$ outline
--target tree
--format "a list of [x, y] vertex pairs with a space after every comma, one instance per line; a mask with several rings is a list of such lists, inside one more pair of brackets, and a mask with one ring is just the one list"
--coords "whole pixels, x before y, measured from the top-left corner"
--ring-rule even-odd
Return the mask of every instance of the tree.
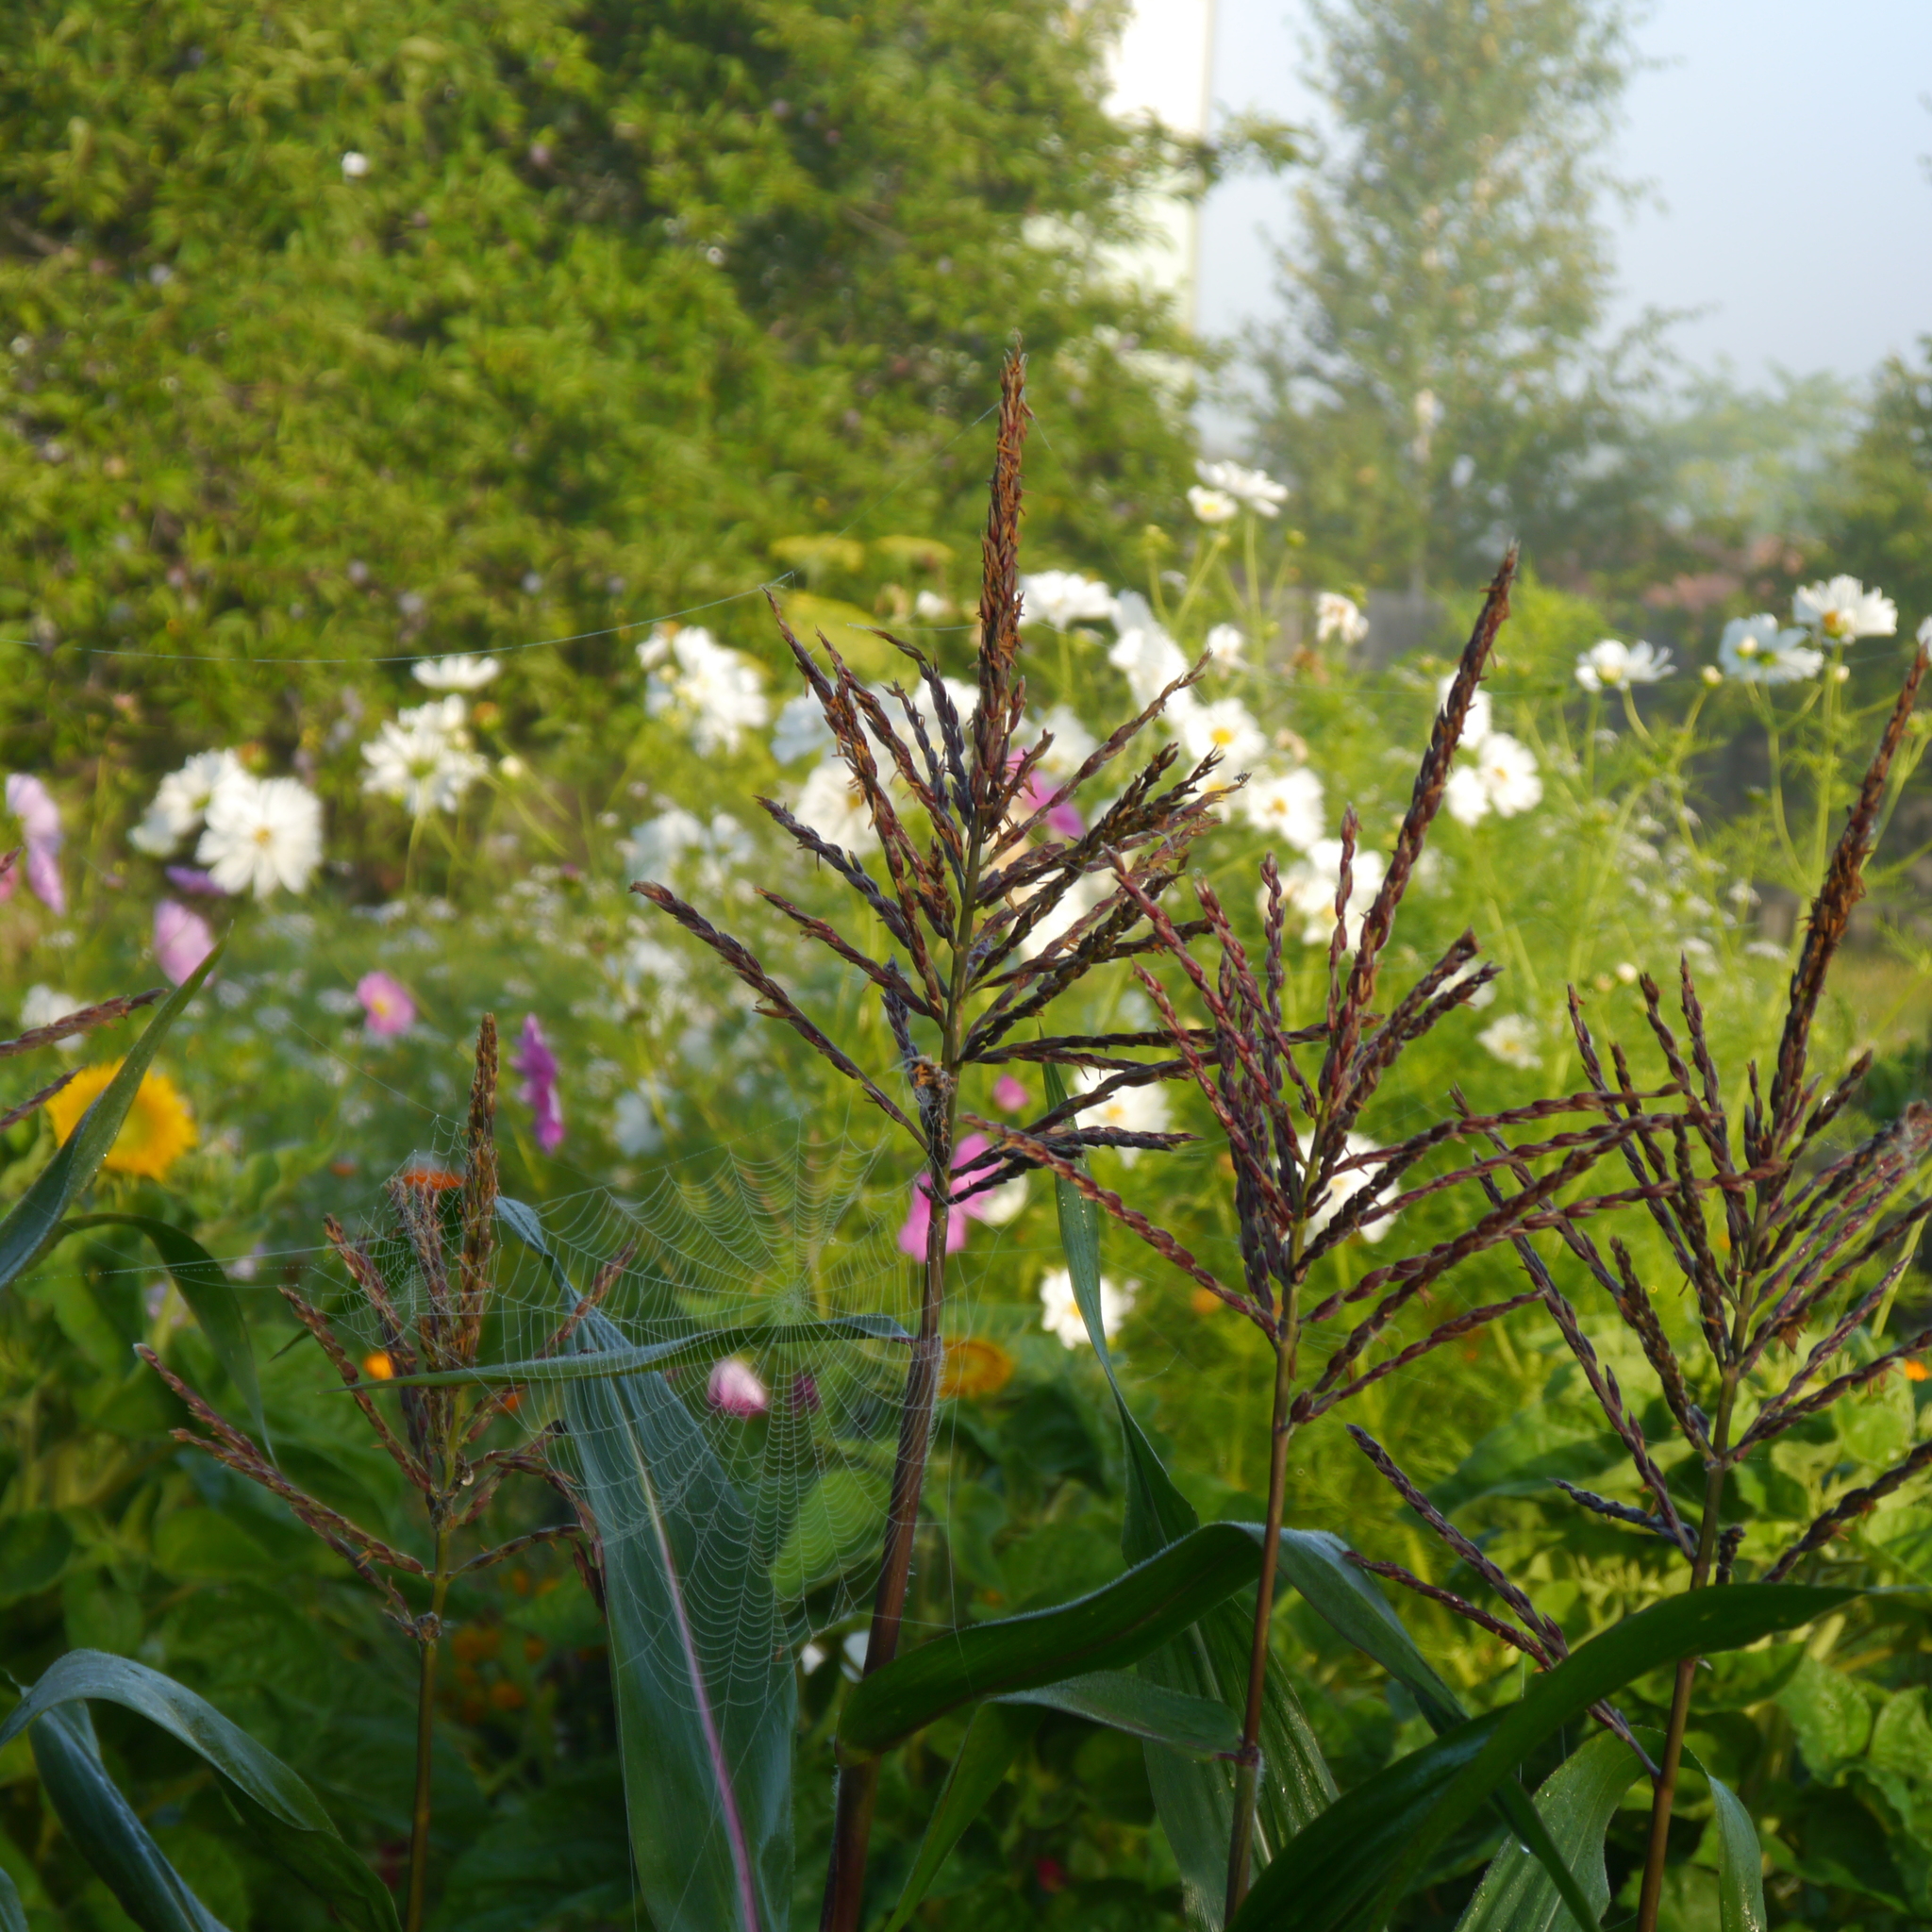
[[1634, 58], [1617, 0], [1320, 0], [1313, 10], [1324, 51], [1317, 84], [1337, 124], [1333, 148], [1298, 194], [1301, 237], [1280, 262], [1290, 318], [1264, 356], [1268, 401], [1258, 435], [1263, 455], [1295, 478], [1312, 558], [1345, 575], [1386, 583], [1488, 574], [1504, 533], [1522, 535], [1533, 561], [1547, 571], [1611, 470], [1602, 452], [1623, 435], [1622, 395], [1650, 328], [1617, 346], [1600, 341], [1612, 265], [1598, 209], [1605, 195], [1624, 193], [1599, 157]]
[[[1190, 448], [1171, 373], [1184, 346], [1164, 306], [1126, 291], [1105, 268], [1141, 189], [1201, 158], [1105, 114], [1101, 64], [1109, 15], [1026, 0], [991, 11], [970, 0], [891, 0], [862, 8], [818, 0], [500, 0], [496, 5], [353, 0], [315, 15], [279, 0], [23, 1], [0, 31], [0, 629], [39, 641], [7, 649], [6, 756], [16, 764], [102, 753], [108, 780], [190, 745], [253, 737], [329, 774], [331, 723], [357, 695], [413, 690], [382, 658], [572, 637], [729, 596], [777, 572], [782, 540], [948, 532], [970, 569], [981, 461], [960, 434], [996, 397], [999, 355], [1019, 330], [1054, 456], [1031, 511], [1034, 557], [1104, 562], [1109, 532], [1172, 505]], [[491, 695], [544, 729], [587, 729], [601, 714], [601, 675], [628, 660], [636, 627], [528, 654]], [[764, 650], [772, 629], [755, 597], [697, 619]], [[862, 555], [897, 574], [944, 575], [942, 552], [887, 546]], [[871, 600], [879, 573], [832, 588]]]
[[1835, 566], [1883, 586], [1905, 612], [1932, 611], [1932, 338], [1924, 340], [1917, 366], [1900, 358], [1890, 360], [1880, 375], [1868, 414], [1845, 464], [1828, 553]]

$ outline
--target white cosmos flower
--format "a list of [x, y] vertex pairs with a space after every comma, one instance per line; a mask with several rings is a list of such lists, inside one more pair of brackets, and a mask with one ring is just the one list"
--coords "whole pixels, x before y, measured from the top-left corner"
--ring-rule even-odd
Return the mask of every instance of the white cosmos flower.
[[1533, 1070], [1541, 1066], [1541, 1056], [1538, 1043], [1538, 1028], [1532, 1020], [1521, 1014], [1506, 1014], [1500, 1016], [1477, 1035], [1478, 1043], [1498, 1059], [1514, 1068]]
[[756, 844], [742, 824], [729, 813], [718, 813], [708, 823], [682, 808], [673, 808], [637, 825], [621, 850], [634, 876], [662, 881], [675, 878], [692, 885], [703, 894], [721, 894], [730, 887], [756, 856]]
[[861, 791], [844, 761], [836, 758], [824, 760], [809, 773], [792, 808], [793, 815], [829, 842], [857, 855], [874, 850], [878, 842]]
[[[1082, 1109], [1079, 1116], [1081, 1124], [1141, 1133], [1166, 1132], [1170, 1119], [1168, 1096], [1162, 1085], [1157, 1084], [1121, 1088], [1095, 1106]], [[1091, 1092], [1111, 1075], [1091, 1069], [1079, 1072], [1072, 1085], [1076, 1093]], [[1116, 1150], [1124, 1163], [1137, 1162], [1141, 1150], [1127, 1148]]]
[[1458, 765], [1451, 774], [1444, 790], [1444, 807], [1459, 823], [1472, 826], [1492, 810], [1500, 817], [1512, 817], [1534, 808], [1541, 800], [1543, 789], [1536, 759], [1528, 748], [1507, 734], [1491, 732], [1474, 746], [1474, 762]]
[[217, 885], [232, 895], [250, 890], [258, 899], [265, 899], [279, 887], [300, 894], [322, 859], [322, 808], [319, 798], [298, 781], [285, 777], [262, 780], [239, 772], [220, 783], [208, 803], [205, 826], [195, 852], [196, 861], [208, 870]]
[[1367, 637], [1369, 627], [1368, 621], [1358, 606], [1346, 595], [1324, 591], [1317, 595], [1315, 603], [1317, 642], [1338, 641], [1345, 646], [1356, 646]]
[[1674, 674], [1671, 655], [1643, 641], [1630, 646], [1613, 639], [1604, 639], [1577, 658], [1574, 674], [1577, 683], [1591, 692], [1657, 682]]
[[1807, 643], [1808, 633], [1803, 629], [1780, 627], [1774, 616], [1762, 613], [1727, 623], [1720, 641], [1719, 658], [1724, 674], [1747, 682], [1776, 684], [1805, 680], [1816, 675], [1823, 667], [1824, 654]]
[[1051, 733], [1052, 741], [1036, 768], [1042, 777], [1058, 781], [1071, 776], [1096, 747], [1097, 741], [1070, 706], [1060, 704], [1048, 710], [1032, 741], [1037, 743], [1039, 732]]
[[359, 151], [350, 150], [343, 154], [341, 160], [341, 173], [345, 180], [353, 181], [364, 178], [370, 174], [371, 164], [368, 157]]
[[1125, 675], [1136, 707], [1145, 708], [1166, 686], [1187, 672], [1190, 663], [1165, 629], [1158, 624], [1145, 599], [1134, 591], [1120, 596], [1115, 621], [1120, 635], [1108, 653], [1108, 662]]
[[485, 686], [498, 675], [502, 667], [498, 659], [488, 655], [461, 654], [419, 660], [412, 666], [412, 675], [416, 681], [432, 690], [453, 691], [473, 691]]
[[[1460, 742], [1465, 747], [1473, 746], [1491, 735], [1493, 727], [1493, 708], [1489, 693], [1478, 686], [1473, 693], [1465, 718]], [[1449, 674], [1440, 679], [1437, 687], [1439, 713], [1444, 708], [1455, 679], [1455, 674]]]
[[[1308, 1233], [1316, 1235], [1324, 1231], [1345, 1204], [1372, 1181], [1376, 1169], [1357, 1167], [1343, 1170], [1331, 1178], [1321, 1200], [1307, 1219]], [[1361, 1239], [1371, 1243], [1380, 1241], [1389, 1231], [1393, 1216], [1386, 1212], [1374, 1214], [1357, 1231]], [[1377, 1143], [1351, 1132], [1344, 1138], [1345, 1154], [1351, 1157], [1372, 1154], [1380, 1151]]]
[[1274, 517], [1289, 495], [1288, 489], [1258, 469], [1251, 469], [1231, 461], [1198, 462], [1196, 468], [1201, 483], [1213, 491], [1224, 493], [1257, 514], [1269, 518]]
[[[1091, 1345], [1091, 1340], [1076, 1300], [1069, 1270], [1048, 1272], [1040, 1284], [1039, 1297], [1042, 1309], [1042, 1328], [1057, 1336], [1068, 1349]], [[1120, 1325], [1134, 1307], [1138, 1286], [1134, 1281], [1122, 1284], [1103, 1274], [1100, 1283], [1101, 1323], [1105, 1339], [1111, 1342]]]
[[1114, 619], [1117, 600], [1106, 585], [1074, 572], [1049, 571], [1023, 576], [1019, 583], [1023, 601], [1022, 625], [1043, 621], [1061, 632], [1084, 622]]
[[1798, 589], [1793, 597], [1793, 621], [1811, 628], [1822, 638], [1836, 643], [1849, 643], [1869, 636], [1893, 636], [1897, 629], [1896, 605], [1876, 589], [1869, 590], [1857, 579], [1843, 575]]
[[735, 752], [745, 730], [763, 729], [771, 715], [758, 669], [745, 655], [718, 644], [703, 626], [688, 626], [670, 634], [658, 631], [638, 647], [639, 661], [652, 673], [647, 685], [647, 708], [654, 717], [675, 709], [689, 718], [692, 746], [702, 755]]
[[913, 600], [913, 616], [923, 624], [941, 624], [956, 615], [956, 608], [947, 597], [928, 588], [922, 588]]
[[1245, 636], [1239, 627], [1224, 622], [1210, 628], [1204, 641], [1205, 651], [1217, 665], [1233, 667], [1240, 665], [1246, 641]]
[[823, 757], [834, 744], [833, 735], [824, 721], [822, 705], [814, 693], [806, 691], [788, 700], [779, 709], [771, 740], [772, 756], [782, 764], [791, 763], [806, 756]]
[[[1342, 844], [1339, 839], [1322, 839], [1310, 843], [1305, 859], [1282, 875], [1283, 898], [1289, 909], [1303, 916], [1303, 942], [1326, 945], [1333, 932]], [[1347, 911], [1345, 944], [1352, 948], [1358, 939], [1361, 923], [1386, 875], [1386, 858], [1377, 851], [1357, 849], [1351, 864], [1352, 887]], [[1260, 902], [1265, 916], [1265, 887]]]
[[466, 725], [467, 707], [460, 694], [453, 693], [401, 711], [394, 720], [384, 722], [375, 739], [362, 747], [362, 757], [369, 769], [363, 777], [363, 791], [396, 798], [414, 818], [435, 810], [457, 811], [468, 788], [489, 771], [488, 761], [471, 748]]
[[1255, 777], [1238, 796], [1237, 806], [1244, 821], [1255, 828], [1278, 839], [1297, 850], [1307, 851], [1320, 841], [1324, 824], [1323, 785], [1318, 775], [1306, 766], [1276, 774]]
[[[42, 983], [28, 989], [22, 1001], [19, 1016], [20, 1030], [24, 1033], [49, 1026], [84, 1008], [87, 1004]], [[86, 1034], [77, 1032], [60, 1038], [54, 1042], [62, 1053], [74, 1053], [84, 1043]]]
[[1211, 526], [1226, 524], [1239, 514], [1240, 506], [1235, 497], [1224, 491], [1198, 486], [1191, 486], [1187, 492], [1188, 503], [1201, 522]]
[[[1052, 908], [1028, 931], [1017, 949], [1022, 959], [1033, 959], [1110, 895], [1113, 889], [1109, 877], [1084, 873], [1074, 880]], [[1015, 897], [1023, 905], [1043, 887], [1036, 887], [1020, 891]]]
[[162, 778], [145, 818], [130, 833], [130, 841], [140, 850], [157, 858], [170, 856], [186, 837], [201, 824], [213, 791], [228, 777], [244, 774], [233, 751], [218, 750], [192, 756], [181, 768]]
[[1915, 634], [1916, 641], [1922, 655], [1932, 655], [1932, 617], [1926, 617], [1920, 625]]
[[1267, 741], [1257, 723], [1240, 699], [1229, 697], [1208, 704], [1192, 704], [1179, 710], [1174, 722], [1179, 738], [1190, 756], [1196, 759], [1219, 752], [1228, 771], [1242, 770], [1266, 755]]

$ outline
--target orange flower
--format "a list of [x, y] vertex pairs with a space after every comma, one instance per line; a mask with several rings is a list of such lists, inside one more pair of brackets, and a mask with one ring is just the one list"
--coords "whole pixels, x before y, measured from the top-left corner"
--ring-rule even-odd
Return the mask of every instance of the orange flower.
[[391, 1359], [386, 1352], [375, 1351], [364, 1357], [361, 1366], [363, 1373], [375, 1380], [386, 1381], [391, 1378], [395, 1372]]
[[1924, 1381], [1932, 1376], [1932, 1371], [1922, 1361], [1908, 1358], [1903, 1365], [1906, 1377], [1912, 1382]]
[[1196, 1287], [1192, 1291], [1190, 1298], [1191, 1309], [1198, 1315], [1208, 1315], [1224, 1306], [1219, 1297], [1206, 1287]]
[[[107, 1170], [162, 1179], [176, 1159], [197, 1143], [197, 1132], [185, 1102], [171, 1079], [150, 1071], [143, 1077], [117, 1136], [102, 1164]], [[92, 1103], [107, 1089], [120, 1070], [121, 1061], [86, 1068], [47, 1103], [47, 1112], [61, 1142], [70, 1140]]]
[[1006, 1386], [1015, 1370], [1015, 1359], [996, 1343], [976, 1338], [946, 1341], [940, 1392], [943, 1398], [974, 1398], [994, 1394]]

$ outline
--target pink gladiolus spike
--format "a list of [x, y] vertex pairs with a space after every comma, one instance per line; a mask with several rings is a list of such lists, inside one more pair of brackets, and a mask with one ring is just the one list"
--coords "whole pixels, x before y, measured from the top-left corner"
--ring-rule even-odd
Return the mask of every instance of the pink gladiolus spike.
[[157, 904], [154, 916], [153, 947], [156, 960], [171, 982], [178, 986], [186, 981], [213, 949], [214, 937], [208, 924], [190, 908], [175, 901], [163, 899]]
[[364, 1008], [366, 1032], [374, 1038], [391, 1038], [408, 1032], [419, 1014], [408, 991], [397, 980], [382, 970], [374, 970], [360, 978], [355, 990]]
[[534, 1117], [533, 1133], [540, 1150], [546, 1154], [554, 1153], [565, 1136], [558, 1090], [558, 1064], [545, 1039], [539, 1019], [533, 1014], [526, 1016], [521, 1031], [518, 1050], [512, 1060], [513, 1070], [524, 1078], [521, 1098], [532, 1108]]

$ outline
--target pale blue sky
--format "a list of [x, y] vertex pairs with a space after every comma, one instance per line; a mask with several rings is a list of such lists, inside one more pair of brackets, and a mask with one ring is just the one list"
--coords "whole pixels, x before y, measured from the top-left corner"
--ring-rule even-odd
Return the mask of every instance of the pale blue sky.
[[[1707, 311], [1674, 331], [1675, 347], [1695, 364], [1729, 358], [1744, 379], [1759, 379], [1772, 365], [1862, 377], [1888, 353], [1908, 350], [1932, 328], [1932, 186], [1920, 158], [1932, 152], [1932, 0], [1657, 0], [1637, 37], [1643, 53], [1663, 63], [1633, 81], [1616, 158], [1620, 173], [1651, 181], [1664, 206], [1641, 208], [1623, 227], [1618, 243], [1626, 315], [1646, 306]], [[1199, 325], [1213, 334], [1272, 312], [1273, 250], [1257, 231], [1286, 232], [1290, 178], [1224, 183], [1204, 211]], [[1300, 81], [1306, 31], [1303, 0], [1218, 0], [1214, 98], [1221, 110], [1253, 108], [1305, 123], [1317, 111]]]

